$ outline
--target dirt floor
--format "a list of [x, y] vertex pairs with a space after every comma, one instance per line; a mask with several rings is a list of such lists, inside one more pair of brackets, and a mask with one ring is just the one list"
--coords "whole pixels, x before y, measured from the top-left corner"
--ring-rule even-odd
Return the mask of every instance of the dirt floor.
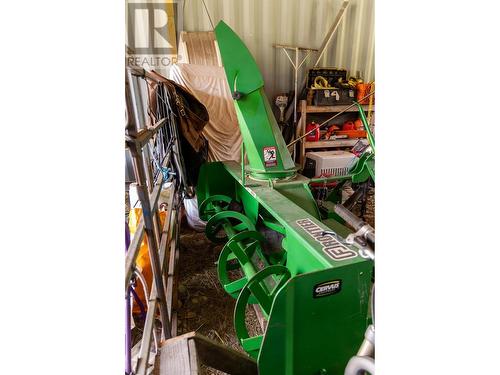
[[[206, 237], [204, 233], [198, 233], [183, 223], [180, 239], [179, 284], [179, 292], [180, 308], [178, 312], [178, 319], [179, 323], [178, 334], [196, 331], [214, 340], [229, 346], [239, 351], [243, 352], [234, 331], [233, 320], [233, 313], [236, 300], [229, 296], [222, 288], [218, 280], [216, 269], [216, 262], [223, 245], [213, 244]], [[374, 189], [370, 189], [368, 193], [367, 207], [364, 220], [374, 227], [374, 204], [375, 194]], [[261, 334], [261, 329], [254, 311], [249, 311], [247, 317], [247, 326], [251, 335]], [[224, 373], [205, 367], [205, 374], [222, 374]], [[353, 212], [359, 215], [361, 206], [359, 202], [353, 207]]]
[[[216, 262], [223, 245], [213, 244], [207, 239], [204, 233], [198, 233], [183, 224], [180, 240], [179, 279], [179, 298], [180, 308], [178, 312], [178, 334], [196, 331], [214, 340], [239, 351], [243, 352], [234, 331], [233, 320], [234, 305], [236, 301], [223, 290], [218, 280], [216, 269]], [[253, 311], [247, 311], [247, 325], [250, 335], [257, 335], [262, 333], [257, 317]], [[205, 374], [222, 374], [224, 373], [210, 368], [205, 368]]]

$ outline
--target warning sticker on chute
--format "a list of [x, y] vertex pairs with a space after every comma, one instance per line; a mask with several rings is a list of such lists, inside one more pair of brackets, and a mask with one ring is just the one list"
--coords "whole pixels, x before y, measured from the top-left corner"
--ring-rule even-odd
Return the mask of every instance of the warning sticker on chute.
[[264, 162], [266, 167], [276, 166], [277, 164], [277, 158], [276, 147], [274, 146], [270, 146], [268, 147], [264, 147], [263, 150]]

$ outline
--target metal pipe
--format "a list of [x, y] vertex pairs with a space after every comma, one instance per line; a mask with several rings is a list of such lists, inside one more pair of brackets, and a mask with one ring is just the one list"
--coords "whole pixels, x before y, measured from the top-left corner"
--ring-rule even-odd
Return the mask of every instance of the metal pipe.
[[368, 372], [372, 375], [375, 375], [375, 366], [374, 359], [369, 357], [361, 356], [353, 356], [349, 361], [345, 369], [344, 375], [364, 375], [364, 372]]
[[135, 77], [142, 78], [146, 78], [155, 82], [156, 83], [162, 83], [164, 82], [162, 78], [159, 78], [157, 74], [153, 74], [143, 68], [140, 68], [132, 66], [127, 66], [126, 69], [127, 69], [127, 73]]
[[133, 310], [133, 306], [134, 301], [138, 305], [142, 319], [144, 319], [147, 317], [147, 313], [145, 305], [143, 303], [139, 297], [137, 293], [133, 287], [130, 287], [131, 297], [131, 306]]
[[375, 330], [374, 326], [371, 324], [366, 328], [364, 339], [357, 353], [357, 356], [366, 356], [373, 357], [374, 353], [375, 343]]
[[371, 312], [373, 325], [375, 325], [375, 284], [373, 284], [371, 294]]
[[357, 355], [360, 356], [372, 356], [374, 352], [374, 347], [369, 341], [365, 340], [364, 339], [358, 351]]
[[349, 0], [345, 0], [342, 4], [340, 9], [336, 17], [322, 43], [319, 49], [319, 53], [316, 59], [316, 61], [313, 67], [318, 66], [322, 57], [326, 50], [326, 48], [331, 40], [342, 20], [346, 12], [347, 7], [349, 4]]
[[202, 2], [204, 6], [206, 12], [209, 19], [210, 25], [211, 23], [212, 30], [214, 29], [214, 25], [211, 17], [207, 7], [204, 0], [202, 0]]
[[298, 92], [297, 94], [298, 86], [298, 57], [299, 51], [297, 47], [295, 49], [295, 54], [294, 75], [294, 121], [293, 121], [295, 126], [297, 120], [297, 104]]
[[[143, 332], [139, 354], [136, 365], [135, 374], [142, 375], [146, 375], [149, 360], [151, 339], [153, 334], [154, 324], [156, 312], [156, 308], [158, 304], [156, 299], [149, 299], [148, 304], [147, 313], [144, 325]], [[156, 284], [152, 284], [152, 289], [151, 296], [155, 296], [157, 292], [156, 289]]]
[[[332, 38], [341, 22], [347, 8], [349, 4], [349, 0], [345, 0], [342, 4], [338, 12], [336, 17], [331, 26], [329, 30], [322, 41], [320, 48], [317, 51], [319, 52], [314, 63], [313, 68], [318, 66], [322, 57], [326, 50]], [[306, 75], [301, 86], [301, 92], [307, 83], [307, 75]], [[291, 114], [291, 110], [287, 110], [286, 114], [287, 120]], [[295, 97], [299, 93], [295, 92]]]
[[347, 208], [340, 204], [335, 204], [334, 208], [334, 212], [340, 216], [348, 224], [356, 231], [357, 231], [363, 227], [367, 226], [369, 229], [366, 234], [366, 238], [373, 243], [375, 243], [375, 233], [373, 228], [363, 220], [359, 218], [350, 211]]
[[336, 213], [351, 226], [354, 230], [358, 230], [366, 224], [363, 220], [359, 218], [346, 208], [340, 204], [335, 204], [334, 208], [334, 212]]
[[360, 187], [346, 200], [343, 204], [344, 207], [349, 210], [352, 209], [352, 208], [361, 197], [363, 193], [363, 189], [364, 188]]
[[159, 302], [163, 334], [166, 339], [171, 337], [170, 321], [166, 304], [166, 297], [158, 251], [158, 244], [155, 236], [153, 215], [156, 208], [151, 206], [150, 202], [145, 173], [143, 166], [143, 159], [141, 150], [131, 146], [131, 151], [137, 183], [137, 191], [142, 207], [145, 226], [144, 230], [148, 239], [148, 248], [153, 274], [154, 281], [157, 289], [157, 298]]
[[[146, 299], [147, 299], [150, 294], [149, 295], [148, 286], [146, 280], [144, 276], [140, 271], [136, 269], [134, 272], [134, 274], [139, 280], [141, 284], [145, 300]], [[138, 295], [137, 298], [135, 299], [138, 299]]]
[[[140, 280], [145, 298], [148, 298], [149, 294], [148, 292], [146, 279], [142, 273], [136, 269], [133, 274]], [[155, 354], [158, 350], [158, 345], [157, 334], [155, 329], [153, 326], [153, 333], [155, 345]], [[137, 294], [135, 294], [135, 299], [140, 307], [142, 304]], [[144, 320], [147, 316], [147, 313], [143, 312]], [[140, 310], [144, 311], [144, 305]], [[135, 293], [135, 291], [131, 290]]]
[[331, 182], [336, 181], [350, 179], [353, 175], [351, 174], [350, 174], [342, 176], [343, 175], [332, 175], [327, 177], [323, 177], [313, 178], [309, 179], [309, 183], [318, 183]]
[[128, 69], [128, 88], [130, 92], [130, 98], [133, 110], [134, 122], [137, 128], [139, 128], [135, 130], [145, 129], [145, 126], [143, 125], [145, 117], [144, 116], [143, 104], [141, 98], [141, 91], [138, 83], [136, 79], [133, 75], [132, 70]]
[[[135, 374], [140, 375], [146, 375], [147, 371], [150, 352], [151, 339], [153, 336], [153, 331], [155, 323], [156, 309], [159, 303], [158, 295], [156, 287], [156, 283], [152, 283], [152, 288], [148, 302], [148, 310], [144, 325], [139, 356], [137, 361]], [[160, 260], [160, 264], [164, 265], [168, 257], [166, 256], [167, 246], [160, 247], [160, 252], [159, 256]], [[177, 185], [174, 181], [172, 195], [177, 195]], [[169, 234], [172, 228], [169, 224]], [[169, 223], [165, 222], [165, 226]], [[165, 266], [161, 267], [165, 270]], [[167, 235], [165, 232], [163, 236]], [[170, 206], [172, 209], [173, 205]], [[170, 322], [168, 322], [169, 326]]]
[[[131, 311], [130, 290], [127, 290], [126, 294], [125, 309], [125, 375], [132, 375], [132, 366], [131, 353], [132, 347], [131, 340]], [[130, 234], [128, 225], [125, 221], [125, 251], [127, 252], [128, 248], [130, 244]]]

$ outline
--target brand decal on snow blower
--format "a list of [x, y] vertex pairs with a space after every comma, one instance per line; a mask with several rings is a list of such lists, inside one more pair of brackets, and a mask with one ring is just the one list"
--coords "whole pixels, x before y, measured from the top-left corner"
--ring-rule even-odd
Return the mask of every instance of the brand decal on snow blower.
[[322, 247], [324, 252], [331, 258], [336, 261], [349, 259], [357, 256], [357, 253], [339, 242], [336, 238], [328, 234], [322, 236], [323, 229], [309, 219], [300, 219], [295, 222], [300, 226], [315, 240], [320, 243]]
[[341, 280], [334, 280], [326, 282], [325, 282], [318, 284], [315, 285], [313, 289], [313, 298], [316, 298], [323, 297], [335, 294], [340, 292], [341, 290]]

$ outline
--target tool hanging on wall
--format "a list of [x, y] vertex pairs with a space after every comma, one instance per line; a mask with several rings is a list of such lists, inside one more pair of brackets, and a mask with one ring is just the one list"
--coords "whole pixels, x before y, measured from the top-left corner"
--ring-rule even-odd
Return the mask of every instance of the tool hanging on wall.
[[[330, 28], [322, 42], [315, 60], [313, 67], [317, 67], [331, 40], [336, 31], [341, 23], [346, 12], [346, 10], [349, 4], [349, 0], [344, 0]], [[301, 85], [300, 92], [302, 92], [306, 85], [307, 78], [306, 76], [304, 81]], [[290, 118], [292, 114], [291, 109], [288, 109], [286, 113], [286, 119]], [[298, 94], [296, 89], [294, 96], [298, 98]], [[294, 98], [294, 104], [298, 101]]]
[[[307, 48], [305, 47], [291, 46], [279, 44], [273, 44], [273, 48], [281, 48], [285, 53], [293, 68], [294, 72], [294, 83], [293, 106], [293, 129], [297, 128], [296, 127], [297, 121], [297, 102], [298, 94], [297, 96], [298, 84], [298, 74], [299, 70], [309, 56], [313, 51], [318, 51], [317, 49]], [[295, 51], [295, 57], [294, 62], [289, 54], [287, 50], [291, 50]], [[299, 64], [299, 52], [306, 52], [305, 56]]]
[[[294, 94], [293, 117], [293, 123], [296, 124], [297, 120], [297, 95], [296, 95], [298, 88], [298, 72], [300, 68], [304, 63], [311, 53], [312, 51], [316, 52], [319, 50], [310, 48], [296, 46], [292, 46], [279, 44], [273, 44], [273, 48], [280, 48], [284, 51], [294, 70]], [[299, 64], [299, 52], [303, 51], [307, 53]], [[287, 50], [293, 50], [295, 53], [295, 58], [296, 59], [292, 60]]]
[[284, 93], [277, 95], [277, 96], [275, 100], [275, 104], [278, 108], [280, 112], [280, 115], [278, 123], [282, 132], [286, 124], [284, 120], [284, 114], [285, 110], [288, 105], [289, 101], [289, 96], [285, 93]]

